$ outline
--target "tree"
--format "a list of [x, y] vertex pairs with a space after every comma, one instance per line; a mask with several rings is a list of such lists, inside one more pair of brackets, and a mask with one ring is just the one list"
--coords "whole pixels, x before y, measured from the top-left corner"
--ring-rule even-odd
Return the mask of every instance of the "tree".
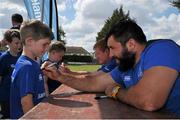
[[175, 8], [176, 6], [180, 11], [180, 0], [174, 0], [173, 2], [172, 0], [172, 4]]
[[66, 34], [62, 27], [63, 26], [59, 26], [59, 36], [60, 40], [59, 41], [63, 42], [65, 44], [66, 43], [64, 39], [66, 37], [65, 33]]
[[107, 20], [106, 20], [104, 25], [100, 32], [97, 33], [96, 41], [97, 41], [105, 37], [109, 30], [111, 26], [112, 26], [119, 21], [126, 19], [130, 19], [129, 14], [129, 10], [126, 15], [123, 10], [123, 6], [122, 5], [119, 9], [115, 9], [113, 12], [112, 16], [110, 18], [109, 16]]

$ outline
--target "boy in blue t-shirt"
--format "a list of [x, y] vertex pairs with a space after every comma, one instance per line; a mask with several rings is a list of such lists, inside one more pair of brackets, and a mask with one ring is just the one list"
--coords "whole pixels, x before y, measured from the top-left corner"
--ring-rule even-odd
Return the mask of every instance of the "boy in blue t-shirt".
[[41, 22], [37, 20], [35, 21], [24, 22], [22, 26], [20, 31], [22, 43], [23, 43], [23, 51], [15, 66], [15, 68], [12, 74], [10, 101], [10, 117], [13, 119], [17, 119], [27, 112], [37, 104], [42, 101], [42, 100], [45, 96], [45, 91], [43, 74], [38, 63], [37, 63], [36, 59], [41, 57], [47, 50], [51, 41], [51, 37], [52, 33], [50, 29], [46, 25]]
[[[56, 42], [52, 42], [50, 45], [48, 52], [48, 59], [44, 61], [48, 61], [52, 63], [56, 63], [57, 68], [60, 64], [61, 65], [66, 49], [63, 43], [59, 41], [54, 41]], [[51, 78], [46, 78], [45, 76], [47, 84], [45, 85], [47, 85], [47, 89], [46, 93], [48, 94], [51, 93], [57, 88], [61, 85], [61, 82], [53, 80], [49, 79]]]
[[97, 59], [99, 64], [101, 64], [101, 67], [96, 71], [100, 71], [104, 73], [107, 73], [113, 70], [117, 65], [116, 61], [111, 55], [110, 57], [110, 52], [108, 47], [107, 46], [107, 42], [103, 39], [98, 41], [97, 41], [94, 46], [93, 48], [95, 52], [96, 59]]
[[[3, 116], [3, 119], [10, 118], [9, 101], [10, 93], [11, 75], [13, 71], [15, 64], [20, 55], [20, 53], [22, 49], [22, 45], [20, 39], [20, 34], [18, 30], [9, 30], [5, 32], [4, 39], [5, 39], [8, 46], [9, 46], [9, 50], [3, 53], [1, 57], [0, 58], [0, 98], [1, 112]], [[10, 37], [7, 37], [8, 36]]]

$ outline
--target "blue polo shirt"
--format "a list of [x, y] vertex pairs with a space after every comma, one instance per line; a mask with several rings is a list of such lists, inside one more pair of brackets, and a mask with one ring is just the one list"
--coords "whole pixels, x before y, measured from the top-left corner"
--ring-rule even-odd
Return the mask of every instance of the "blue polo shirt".
[[[135, 66], [134, 68], [126, 72], [122, 72], [117, 68], [116, 68], [110, 73], [114, 81], [122, 85], [126, 88], [128, 88], [134, 85], [140, 80], [142, 76], [144, 71], [156, 66], [163, 66], [171, 68], [177, 71], [178, 72], [180, 72], [180, 48], [174, 41], [165, 39], [163, 40], [159, 40], [154, 42], [145, 48], [146, 49], [142, 52], [141, 57], [139, 61]], [[180, 76], [178, 76], [174, 84], [167, 100], [164, 106], [164, 107], [172, 112], [177, 113], [175, 114], [180, 115], [180, 102], [179, 104], [180, 98]]]
[[107, 73], [113, 70], [117, 65], [115, 58], [111, 58], [107, 63], [102, 65], [97, 71], [102, 71], [106, 73]]
[[27, 95], [28, 94], [32, 94], [33, 98], [33, 101], [34, 105], [35, 105], [42, 101], [42, 100], [45, 96], [44, 80], [42, 72], [38, 63], [35, 61], [26, 56], [22, 55], [18, 60], [15, 66], [15, 68], [12, 74], [11, 88], [10, 101], [10, 115], [11, 119], [17, 119], [23, 115], [24, 114], [22, 108], [21, 102], [21, 98]]
[[0, 101], [5, 101], [9, 102], [10, 90], [11, 79], [11, 75], [15, 66], [15, 64], [18, 59], [20, 55], [16, 56], [12, 56], [9, 51], [5, 52], [4, 52], [0, 58], [0, 75], [2, 78], [0, 84]]

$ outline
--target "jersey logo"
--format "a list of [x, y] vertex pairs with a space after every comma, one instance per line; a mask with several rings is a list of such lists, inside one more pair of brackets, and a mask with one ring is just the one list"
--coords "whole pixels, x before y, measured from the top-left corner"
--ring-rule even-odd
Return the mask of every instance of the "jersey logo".
[[40, 99], [44, 97], [45, 97], [45, 92], [41, 93], [38, 94], [38, 99]]
[[124, 81], [128, 81], [127, 82], [131, 80], [131, 76], [124, 76]]

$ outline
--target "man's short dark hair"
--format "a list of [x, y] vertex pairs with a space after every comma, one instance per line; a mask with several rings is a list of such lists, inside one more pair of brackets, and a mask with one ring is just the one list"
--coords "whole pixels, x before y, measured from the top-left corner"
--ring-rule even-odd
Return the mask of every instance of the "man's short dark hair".
[[132, 38], [132, 39], [136, 39], [134, 40], [141, 44], [146, 44], [147, 42], [146, 37], [143, 31], [140, 26], [138, 26], [134, 20], [126, 19], [127, 20], [119, 21], [118, 23], [111, 27], [106, 37], [106, 42], [110, 36], [112, 36], [123, 45], [125, 45], [128, 40]]
[[17, 13], [11, 15], [13, 16], [11, 17], [12, 21], [19, 23], [22, 23], [23, 22], [23, 18], [22, 15], [21, 15]]

